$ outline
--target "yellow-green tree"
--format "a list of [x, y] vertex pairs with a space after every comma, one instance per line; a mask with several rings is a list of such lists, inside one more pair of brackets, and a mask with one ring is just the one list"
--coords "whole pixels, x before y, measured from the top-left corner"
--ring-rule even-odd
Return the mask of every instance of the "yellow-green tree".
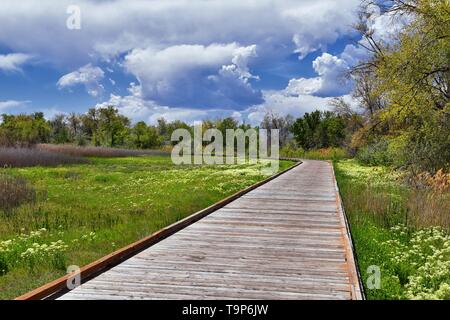
[[370, 141], [370, 134], [382, 134], [388, 142], [388, 151], [392, 155], [394, 163], [430, 171], [435, 171], [441, 168], [449, 170], [450, 154], [450, 91], [449, 87], [450, 73], [450, 2], [446, 0], [394, 0], [387, 10], [391, 12], [392, 18], [407, 17], [410, 22], [400, 31], [395, 42], [388, 44], [374, 41], [371, 30], [363, 31], [373, 53], [370, 59], [356, 68], [357, 86], [362, 87], [369, 81], [370, 86], [366, 86], [366, 91], [362, 90], [366, 96], [372, 97], [372, 101], [379, 101], [378, 108], [370, 113], [370, 129], [364, 128], [367, 141]]

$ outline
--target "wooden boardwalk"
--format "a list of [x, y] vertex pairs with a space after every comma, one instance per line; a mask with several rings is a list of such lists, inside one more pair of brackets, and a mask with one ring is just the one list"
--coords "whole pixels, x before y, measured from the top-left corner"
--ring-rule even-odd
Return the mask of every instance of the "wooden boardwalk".
[[64, 295], [59, 299], [361, 299], [361, 294], [351, 244], [335, 183], [332, 167], [328, 162], [307, 160], [302, 164], [158, 243]]

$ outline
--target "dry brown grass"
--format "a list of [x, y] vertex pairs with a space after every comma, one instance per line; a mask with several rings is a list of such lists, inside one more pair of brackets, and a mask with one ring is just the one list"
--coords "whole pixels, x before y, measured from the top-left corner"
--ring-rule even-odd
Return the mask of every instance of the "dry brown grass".
[[415, 190], [410, 194], [407, 205], [409, 210], [409, 215], [410, 223], [417, 227], [422, 227], [441, 226], [450, 232], [450, 195], [447, 193], [431, 191]]
[[54, 153], [82, 157], [127, 157], [149, 155], [166, 155], [169, 153], [164, 151], [158, 150], [135, 150], [114, 148], [100, 147], [95, 147], [89, 146], [85, 147], [70, 145], [61, 145], [45, 144], [41, 144], [36, 147], [40, 150], [47, 151]]
[[4, 148], [0, 147], [0, 167], [20, 167], [43, 166], [53, 166], [67, 164], [83, 163], [87, 163], [87, 160], [82, 158], [73, 156], [55, 153], [41, 149], [31, 148]]
[[[340, 188], [344, 196], [344, 205], [348, 214], [356, 221], [365, 220], [367, 216], [371, 216], [374, 221], [383, 226], [390, 227], [400, 223], [405, 224], [411, 228], [418, 229], [434, 226], [440, 226], [450, 231], [450, 188], [449, 175], [439, 171], [436, 175], [422, 174], [412, 177], [406, 177], [407, 183], [402, 183], [406, 178], [399, 176], [397, 180], [391, 178], [381, 169], [360, 166], [354, 163], [354, 165], [344, 167], [337, 165], [337, 173], [340, 178]], [[353, 168], [364, 169], [358, 174], [352, 175], [347, 173]]]
[[21, 177], [12, 176], [0, 173], [0, 210], [4, 212], [7, 216], [11, 215], [13, 209], [18, 207], [25, 203], [35, 202], [36, 198], [36, 191], [32, 187], [28, 185], [27, 181]]
[[365, 219], [360, 213], [372, 215], [374, 220], [387, 227], [390, 227], [396, 224], [401, 223], [413, 228], [418, 229], [426, 227], [440, 226], [450, 231], [450, 194], [421, 189], [415, 189], [408, 192], [401, 192], [401, 195], [381, 190], [378, 188], [373, 188], [369, 185], [360, 185], [353, 187], [346, 188], [346, 207], [350, 209], [349, 211], [356, 213], [355, 219]]

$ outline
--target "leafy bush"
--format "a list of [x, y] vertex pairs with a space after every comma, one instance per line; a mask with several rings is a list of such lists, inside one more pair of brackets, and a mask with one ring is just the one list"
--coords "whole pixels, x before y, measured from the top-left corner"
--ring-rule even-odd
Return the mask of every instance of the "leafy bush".
[[389, 151], [389, 145], [388, 140], [382, 139], [377, 142], [363, 147], [357, 152], [356, 157], [361, 163], [368, 165], [386, 165], [388, 166], [394, 163], [392, 156]]
[[0, 146], [11, 147], [29, 147], [38, 143], [48, 142], [50, 138], [51, 128], [44, 118], [44, 114], [41, 112], [37, 112], [31, 115], [19, 114], [21, 115], [10, 115], [2, 114], [2, 122], [0, 125]]

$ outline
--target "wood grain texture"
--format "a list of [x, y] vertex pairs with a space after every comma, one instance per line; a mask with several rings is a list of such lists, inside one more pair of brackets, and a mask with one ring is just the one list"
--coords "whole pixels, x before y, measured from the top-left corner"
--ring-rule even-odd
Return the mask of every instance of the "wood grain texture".
[[336, 299], [340, 300], [361, 299], [361, 292], [346, 222], [341, 205], [331, 164], [323, 161], [305, 160], [303, 164], [233, 201], [225, 206], [118, 265], [59, 298], [64, 299]]

